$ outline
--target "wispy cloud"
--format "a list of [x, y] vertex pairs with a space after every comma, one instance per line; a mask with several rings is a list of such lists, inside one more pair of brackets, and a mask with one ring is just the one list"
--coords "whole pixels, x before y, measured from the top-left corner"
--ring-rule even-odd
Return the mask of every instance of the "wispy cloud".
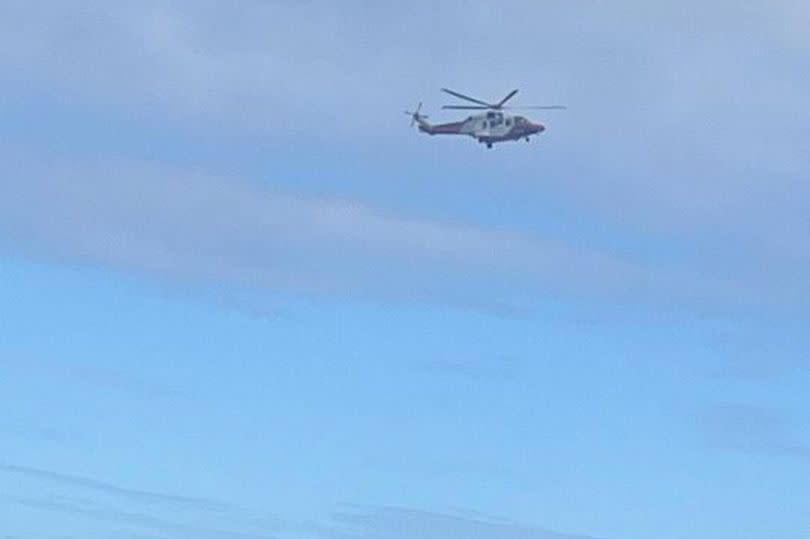
[[810, 463], [810, 440], [803, 439], [786, 413], [777, 409], [755, 405], [741, 404], [723, 404], [708, 408], [700, 413], [696, 419], [701, 430], [711, 444], [718, 447], [753, 453], [796, 458]]
[[68, 487], [92, 491], [135, 502], [146, 504], [169, 504], [179, 507], [183, 507], [205, 511], [224, 512], [234, 509], [231, 505], [220, 501], [202, 498], [182, 496], [129, 488], [94, 479], [26, 466], [10, 464], [0, 464], [0, 473], [18, 475], [31, 479], [64, 485]]
[[[168, 539], [268, 539], [272, 536], [269, 531], [279, 529], [286, 523], [270, 515], [256, 513], [244, 507], [219, 500], [133, 488], [82, 476], [15, 464], [1, 464], [0, 469], [0, 483], [9, 487], [0, 497], [0, 507], [13, 511], [23, 508], [45, 515], [51, 529], [60, 522], [87, 522], [104, 537], [113, 535], [119, 537], [158, 535]], [[29, 525], [28, 529], [34, 531], [38, 528]]]
[[564, 294], [581, 298], [626, 300], [683, 297], [730, 298], [734, 287], [698, 276], [644, 267], [608, 252], [570, 246], [562, 241], [509, 231], [413, 218], [382, 211], [353, 200], [308, 198], [271, 191], [244, 179], [212, 176], [128, 163], [112, 163], [107, 166], [22, 167], [14, 172], [15, 180], [0, 182], [0, 247], [42, 257], [103, 266], [111, 269], [188, 283], [228, 284], [267, 293], [292, 290], [330, 294], [347, 294], [371, 298], [441, 301], [463, 305], [508, 303], [524, 294]]
[[6, 501], [26, 507], [51, 513], [64, 513], [110, 524], [117, 527], [129, 526], [161, 533], [168, 537], [177, 538], [238, 539], [269, 539], [273, 536], [261, 534], [229, 530], [190, 524], [179, 523], [169, 519], [154, 516], [149, 514], [128, 511], [97, 504], [84, 502], [77, 499], [64, 498], [60, 499], [42, 498], [5, 497]]
[[334, 525], [320, 528], [320, 534], [327, 539], [346, 539], [363, 538], [386, 539], [411, 539], [415, 537], [422, 539], [466, 539], [473, 537], [480, 539], [590, 539], [584, 535], [563, 533], [480, 515], [460, 514], [452, 514], [395, 507], [374, 506], [370, 507], [358, 506], [352, 510], [333, 514]]

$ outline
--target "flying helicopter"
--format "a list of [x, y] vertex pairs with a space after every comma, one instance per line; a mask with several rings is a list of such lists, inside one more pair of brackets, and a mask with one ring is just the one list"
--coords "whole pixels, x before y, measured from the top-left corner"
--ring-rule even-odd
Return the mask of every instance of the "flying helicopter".
[[415, 111], [404, 112], [411, 117], [411, 126], [418, 125], [419, 131], [432, 135], [465, 135], [474, 138], [491, 149], [494, 143], [525, 139], [528, 143], [531, 136], [540, 134], [545, 130], [545, 126], [533, 122], [522, 116], [509, 114], [503, 111], [512, 110], [548, 110], [563, 109], [567, 107], [559, 105], [509, 107], [504, 105], [518, 93], [517, 89], [513, 90], [497, 103], [491, 103], [465, 95], [443, 87], [442, 92], [471, 103], [462, 105], [445, 105], [441, 108], [448, 110], [478, 110], [486, 112], [469, 116], [462, 121], [439, 124], [431, 124], [427, 121], [428, 116], [421, 114], [421, 101]]

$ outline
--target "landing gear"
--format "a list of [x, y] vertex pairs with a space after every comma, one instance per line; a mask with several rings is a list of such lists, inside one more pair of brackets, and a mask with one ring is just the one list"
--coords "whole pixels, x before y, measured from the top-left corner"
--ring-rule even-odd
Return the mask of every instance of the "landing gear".
[[527, 143], [530, 142], [530, 138], [528, 137], [526, 137], [525, 140]]
[[490, 149], [491, 149], [493, 145], [491, 144], [493, 143], [490, 142], [486, 143], [487, 148]]

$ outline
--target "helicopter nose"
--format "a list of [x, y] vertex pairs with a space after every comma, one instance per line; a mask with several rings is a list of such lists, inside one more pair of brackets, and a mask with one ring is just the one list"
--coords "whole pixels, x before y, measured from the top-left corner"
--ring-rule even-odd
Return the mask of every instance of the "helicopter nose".
[[542, 133], [544, 130], [545, 132], [545, 126], [541, 124], [533, 124], [533, 126], [532, 126], [536, 134], [537, 133]]

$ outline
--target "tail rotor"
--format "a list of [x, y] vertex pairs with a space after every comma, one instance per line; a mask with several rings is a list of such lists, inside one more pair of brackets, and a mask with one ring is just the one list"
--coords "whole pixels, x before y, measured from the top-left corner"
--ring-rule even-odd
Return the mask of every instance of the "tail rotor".
[[405, 114], [411, 117], [411, 121], [410, 125], [412, 128], [415, 124], [423, 122], [429, 116], [420, 114], [422, 106], [422, 102], [420, 102], [417, 107], [415, 111], [405, 111]]

